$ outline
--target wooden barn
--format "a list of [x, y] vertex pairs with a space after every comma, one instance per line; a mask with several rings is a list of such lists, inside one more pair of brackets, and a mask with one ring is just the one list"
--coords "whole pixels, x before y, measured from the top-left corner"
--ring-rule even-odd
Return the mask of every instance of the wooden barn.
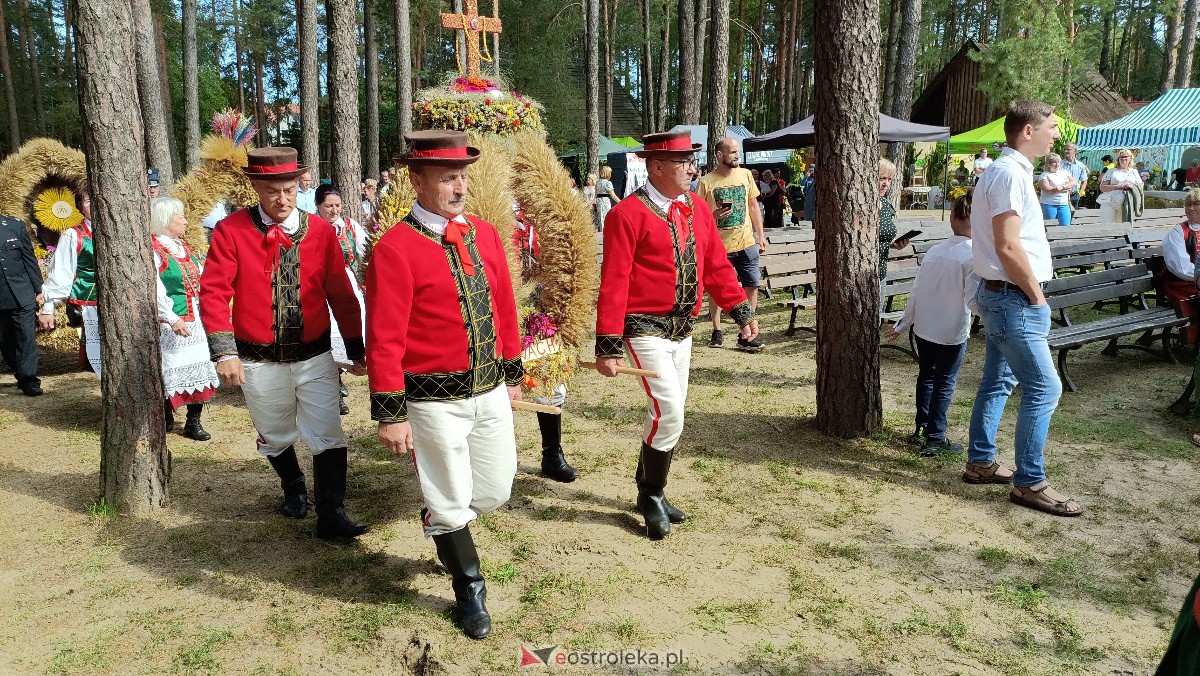
[[[981, 78], [980, 63], [971, 58], [971, 54], [985, 51], [988, 45], [968, 39], [936, 76], [932, 78], [913, 106], [912, 121], [924, 124], [948, 126], [954, 135], [980, 127], [1003, 115], [1003, 107], [989, 104], [988, 97], [977, 88]], [[1071, 119], [1081, 125], [1092, 126], [1113, 120], [1132, 112], [1132, 107], [1093, 69], [1089, 69], [1079, 79], [1072, 89]]]

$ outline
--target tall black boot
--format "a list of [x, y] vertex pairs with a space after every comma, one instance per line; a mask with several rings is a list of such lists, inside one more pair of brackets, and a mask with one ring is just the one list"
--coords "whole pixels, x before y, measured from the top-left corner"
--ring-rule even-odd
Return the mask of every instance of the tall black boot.
[[485, 605], [486, 593], [486, 584], [480, 569], [479, 559], [468, 525], [459, 530], [433, 536], [439, 559], [451, 575], [460, 625], [465, 634], [472, 639], [484, 639], [491, 631], [491, 619]]
[[305, 483], [305, 477], [299, 466], [293, 445], [289, 447], [275, 456], [267, 456], [270, 463], [280, 478], [284, 499], [281, 509], [282, 513], [289, 518], [302, 519], [307, 515], [308, 507]]
[[[664, 492], [662, 501], [670, 523], [675, 524], [681, 524], [687, 520], [687, 515], [670, 503]], [[637, 471], [638, 477], [643, 473], [642, 460], [640, 456]]]
[[169, 399], [164, 400], [165, 426], [166, 432], [171, 432], [175, 429], [176, 423], [174, 415], [174, 410]]
[[538, 412], [537, 416], [541, 434], [542, 446], [541, 475], [559, 482], [568, 483], [573, 482], [578, 476], [578, 472], [566, 461], [561, 444], [561, 415], [557, 415]]
[[316, 495], [315, 506], [317, 515], [316, 536], [323, 539], [344, 538], [354, 538], [367, 532], [370, 527], [353, 522], [345, 513], [344, 504], [346, 489], [347, 463], [347, 449], [343, 447], [328, 449], [314, 455], [314, 490]]
[[666, 511], [664, 490], [674, 451], [659, 451], [643, 443], [638, 471], [635, 479], [638, 487], [637, 507], [644, 517], [648, 537], [652, 540], [660, 540], [670, 533], [670, 522]]
[[182, 433], [186, 437], [198, 441], [207, 441], [211, 439], [211, 435], [201, 425], [201, 416], [204, 404], [202, 403], [191, 403], [187, 405], [187, 412], [185, 424]]

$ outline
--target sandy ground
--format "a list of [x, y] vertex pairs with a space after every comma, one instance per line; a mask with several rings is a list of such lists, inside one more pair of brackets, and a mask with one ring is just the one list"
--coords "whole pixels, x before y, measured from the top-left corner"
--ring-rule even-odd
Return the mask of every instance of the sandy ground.
[[[7, 382], [0, 389], [0, 673], [141, 674], [171, 673], [274, 674], [513, 673], [525, 645], [574, 662], [531, 670], [570, 673], [954, 674], [1150, 674], [1162, 653], [1170, 626], [1198, 566], [1200, 498], [1194, 486], [1198, 458], [1186, 440], [1188, 423], [1165, 412], [1186, 381], [1188, 370], [1133, 351], [1113, 360], [1091, 347], [1071, 356], [1079, 393], [1065, 395], [1052, 427], [1048, 464], [1051, 480], [1091, 509], [1085, 517], [1066, 521], [1011, 506], [1004, 488], [968, 486], [959, 480], [961, 459], [921, 460], [908, 446], [916, 365], [894, 350], [881, 353], [886, 429], [873, 439], [841, 442], [813, 429], [815, 363], [812, 334], [784, 337], [785, 315], [768, 310], [764, 319], [767, 350], [757, 355], [707, 348], [707, 327], [696, 329], [689, 416], [667, 493], [692, 518], [663, 543], [646, 541], [631, 502], [644, 401], [636, 380], [584, 374], [574, 384], [564, 423], [566, 453], [584, 475], [572, 485], [537, 478], [538, 431], [533, 414], [517, 414], [520, 467], [511, 502], [473, 526], [488, 576], [495, 631], [485, 642], [468, 641], [453, 626], [449, 581], [418, 527], [419, 494], [409, 459], [388, 457], [373, 439], [365, 379], [350, 378], [352, 414], [344, 419], [352, 450], [349, 513], [374, 527], [357, 545], [333, 545], [313, 538], [313, 519], [290, 521], [276, 514], [279, 487], [268, 465], [255, 454], [252, 428], [237, 391], [223, 390], [204, 418], [214, 440], [200, 444], [169, 434], [173, 461], [171, 507], [151, 519], [115, 518], [97, 507], [100, 391], [93, 375], [68, 371], [70, 358], [51, 358], [44, 398], [27, 399]], [[951, 415], [951, 436], [963, 442], [982, 359], [982, 344], [973, 339]], [[1003, 456], [1011, 463], [1012, 403], [1001, 430]]]

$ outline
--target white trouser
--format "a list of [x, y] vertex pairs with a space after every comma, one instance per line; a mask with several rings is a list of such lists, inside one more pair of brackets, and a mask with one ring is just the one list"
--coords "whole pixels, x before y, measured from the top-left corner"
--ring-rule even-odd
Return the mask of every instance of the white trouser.
[[100, 329], [97, 305], [84, 305], [80, 307], [83, 325], [83, 338], [86, 356], [93, 371], [99, 379], [101, 375], [101, 346]]
[[326, 352], [306, 360], [288, 363], [244, 361], [245, 380], [242, 389], [257, 435], [258, 452], [265, 456], [275, 456], [302, 438], [314, 455], [328, 449], [346, 446], [339, 413], [339, 389], [337, 371], [330, 353]]
[[691, 336], [679, 342], [657, 337], [632, 337], [625, 340], [627, 350], [634, 367], [659, 372], [659, 378], [640, 378], [648, 398], [648, 411], [644, 429], [643, 441], [656, 450], [669, 451], [675, 447], [683, 431], [685, 407], [688, 385], [692, 341]]
[[516, 446], [511, 407], [507, 387], [502, 384], [493, 390], [469, 399], [448, 401], [407, 401], [407, 407], [414, 443], [413, 459], [427, 511], [423, 524], [426, 537], [460, 530], [479, 515], [497, 509], [509, 499], [517, 467]]
[[1106, 224], [1128, 222], [1124, 220], [1124, 204], [1101, 204], [1099, 210], [1100, 222]]
[[541, 395], [534, 395], [533, 398], [534, 403], [549, 405], [559, 407], [564, 407], [567, 397], [567, 388], [565, 384], [561, 383], [554, 388], [549, 398]]

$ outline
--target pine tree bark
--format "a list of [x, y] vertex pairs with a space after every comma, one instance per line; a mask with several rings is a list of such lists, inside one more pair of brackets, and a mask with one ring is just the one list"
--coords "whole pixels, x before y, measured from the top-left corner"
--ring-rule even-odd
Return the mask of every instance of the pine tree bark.
[[180, 163], [176, 131], [174, 121], [169, 72], [166, 57], [166, 51], [165, 36], [160, 15], [154, 14], [154, 24], [156, 40], [156, 56], [158, 60], [158, 73], [163, 105], [164, 126], [167, 132], [168, 148], [171, 159], [171, 173], [164, 184], [160, 171], [160, 185], [165, 185], [164, 190], [169, 191], [175, 179], [174, 170]]
[[317, 35], [318, 28], [317, 21], [316, 0], [297, 0], [297, 40], [299, 83], [301, 138], [301, 158], [303, 163], [311, 168], [315, 180], [320, 178], [320, 156], [319, 143], [320, 123], [319, 78]]
[[[246, 110], [244, 74], [243, 67], [243, 41], [241, 33], [240, 7], [242, 0], [233, 0], [233, 26], [235, 49], [235, 77], [237, 85], [239, 109], [243, 114]], [[262, 120], [256, 120], [257, 124], [261, 124]]]
[[616, 30], [615, 23], [619, 0], [601, 0], [601, 17], [604, 28], [603, 50], [604, 54], [603, 86], [604, 92], [604, 108], [602, 124], [603, 134], [612, 137], [614, 81], [613, 66], [613, 36]]
[[1104, 77], [1111, 83], [1112, 81], [1111, 47], [1114, 21], [1116, 9], [1114, 8], [1104, 12], [1102, 28], [1101, 46], [1101, 50], [1099, 58], [1098, 71]]
[[356, 39], [357, 33], [357, 3], [353, 0], [326, 0], [328, 23], [329, 65], [328, 88], [331, 111], [331, 159], [333, 184], [351, 197], [344, 201], [344, 208], [352, 219], [361, 220], [361, 206], [357, 191], [362, 178], [360, 138]]
[[[138, 95], [145, 132], [145, 158], [149, 165], [159, 171], [162, 194], [169, 194], [174, 175], [162, 91], [157, 50], [157, 41], [154, 29], [152, 12], [149, 0], [130, 0], [134, 23]], [[145, 166], [138, 173], [145, 174]]]
[[166, 445], [157, 315], [152, 255], [149, 246], [149, 205], [147, 201], [135, 50], [135, 28], [130, 3], [101, 0], [79, 0], [79, 76], [89, 183], [92, 191], [102, 360], [101, 398], [102, 402], [100, 484], [102, 500], [128, 515], [146, 514], [167, 506], [172, 458]]
[[15, 90], [13, 82], [8, 38], [9, 32], [4, 11], [4, 3], [0, 0], [0, 74], [3, 78], [7, 108], [10, 145], [10, 152], [15, 152], [21, 143], [20, 121], [16, 105]]
[[730, 0], [712, 0], [712, 43], [709, 106], [708, 140], [707, 145], [707, 164], [710, 171], [716, 167], [716, 142], [726, 136], [728, 115], [729, 53], [730, 29]]
[[695, 23], [694, 22], [695, 34], [694, 42], [695, 58], [694, 62], [695, 74], [692, 85], [697, 108], [697, 124], [706, 116], [703, 107], [706, 103], [705, 91], [708, 84], [706, 80], [706, 54], [710, 47], [707, 33], [710, 10], [709, 0], [696, 0]]
[[743, 103], [745, 98], [744, 89], [744, 74], [746, 30], [744, 26], [745, 17], [744, 13], [745, 7], [745, 0], [738, 0], [737, 19], [739, 23], [738, 30], [738, 41], [733, 57], [734, 79], [732, 111], [731, 118], [734, 124], [742, 124]]
[[881, 109], [890, 113], [893, 107], [893, 99], [895, 88], [895, 82], [896, 64], [898, 55], [902, 20], [901, 8], [903, 0], [890, 0], [890, 7], [887, 40], [887, 47], [885, 73], [883, 81]]
[[366, 86], [365, 90], [366, 102], [366, 164], [364, 175], [370, 177], [377, 177], [380, 170], [379, 95], [379, 55], [375, 13], [375, 0], [363, 0], [365, 42], [366, 42], [365, 56]]
[[587, 173], [598, 175], [599, 171], [599, 53], [599, 0], [585, 0], [585, 63], [586, 77], [585, 86], [586, 108], [585, 132], [587, 147]]
[[[255, 117], [258, 122], [258, 139], [257, 144], [261, 147], [271, 145], [270, 134], [270, 118], [267, 113], [267, 107], [265, 96], [262, 55], [256, 50], [253, 55], [254, 77], [254, 95]], [[275, 121], [278, 132], [278, 116]]]
[[404, 134], [412, 131], [413, 68], [412, 61], [411, 26], [409, 0], [395, 0], [395, 26], [397, 61], [397, 102], [398, 130], [400, 135], [398, 148], [406, 149]]
[[669, 62], [670, 54], [670, 0], [663, 0], [662, 6], [663, 18], [663, 24], [660, 35], [661, 39], [659, 61], [660, 72], [658, 80], [658, 92], [656, 97], [658, 128], [665, 129], [669, 127], [668, 118], [668, 105], [667, 101], [669, 88], [668, 84], [670, 80], [670, 66]]
[[[639, 89], [642, 101], [644, 127], [649, 130], [657, 130], [658, 122], [655, 118], [656, 108], [654, 100], [655, 95], [652, 40], [652, 28], [650, 12], [650, 0], [639, 0], [639, 5], [643, 35], [641, 56], [640, 83]], [[598, 12], [597, 19], [594, 25], [598, 25]]]
[[[910, 119], [913, 99], [913, 92], [921, 24], [922, 0], [904, 0], [902, 29], [899, 42], [892, 107], [889, 113], [892, 117], [904, 120]], [[903, 143], [889, 143], [888, 148], [888, 157], [897, 166], [899, 176], [903, 179], [907, 144]], [[888, 197], [898, 208], [903, 187], [903, 180], [895, 180], [892, 184]]]
[[[761, 43], [753, 51], [751, 74], [749, 85], [749, 102], [748, 106], [752, 129], [760, 128], [762, 106], [761, 101], [761, 83], [763, 74], [764, 59], [763, 55], [764, 47]], [[765, 0], [758, 0], [758, 14], [756, 26], [763, 26], [765, 14]]]
[[879, 429], [882, 421], [879, 364], [879, 287], [878, 268], [879, 204], [877, 189], [878, 94], [879, 82], [878, 65], [880, 36], [878, 0], [848, 3], [841, 0], [815, 0], [815, 26], [821, 27], [815, 43], [816, 87], [816, 150], [822, 173], [817, 189], [816, 251], [817, 255], [817, 429], [828, 435], [846, 438], [867, 436]]
[[21, 37], [31, 77], [36, 118], [35, 123], [38, 134], [42, 136], [46, 133], [42, 86], [36, 41], [32, 26], [28, 0], [20, 0]]
[[695, 0], [679, 0], [679, 24], [678, 113], [679, 122], [686, 125], [699, 124], [700, 110], [695, 83], [697, 72], [695, 57]]
[[806, 19], [804, 11], [805, 7], [805, 0], [799, 0], [796, 5], [798, 13], [795, 46], [792, 90], [793, 94], [792, 119], [788, 122], [798, 121], [806, 117], [801, 111], [802, 107], [802, 94], [803, 78], [806, 72], [804, 65], [806, 61], [802, 58], [804, 51], [804, 40]]
[[1200, 0], [1187, 0], [1183, 23], [1180, 52], [1176, 73], [1175, 88], [1186, 88], [1191, 87], [1194, 60], [1197, 37], [1197, 23], [1200, 18]]
[[182, 0], [183, 60], [185, 143], [186, 166], [190, 168], [199, 165], [200, 128], [198, 90], [197, 37], [197, 0]]

